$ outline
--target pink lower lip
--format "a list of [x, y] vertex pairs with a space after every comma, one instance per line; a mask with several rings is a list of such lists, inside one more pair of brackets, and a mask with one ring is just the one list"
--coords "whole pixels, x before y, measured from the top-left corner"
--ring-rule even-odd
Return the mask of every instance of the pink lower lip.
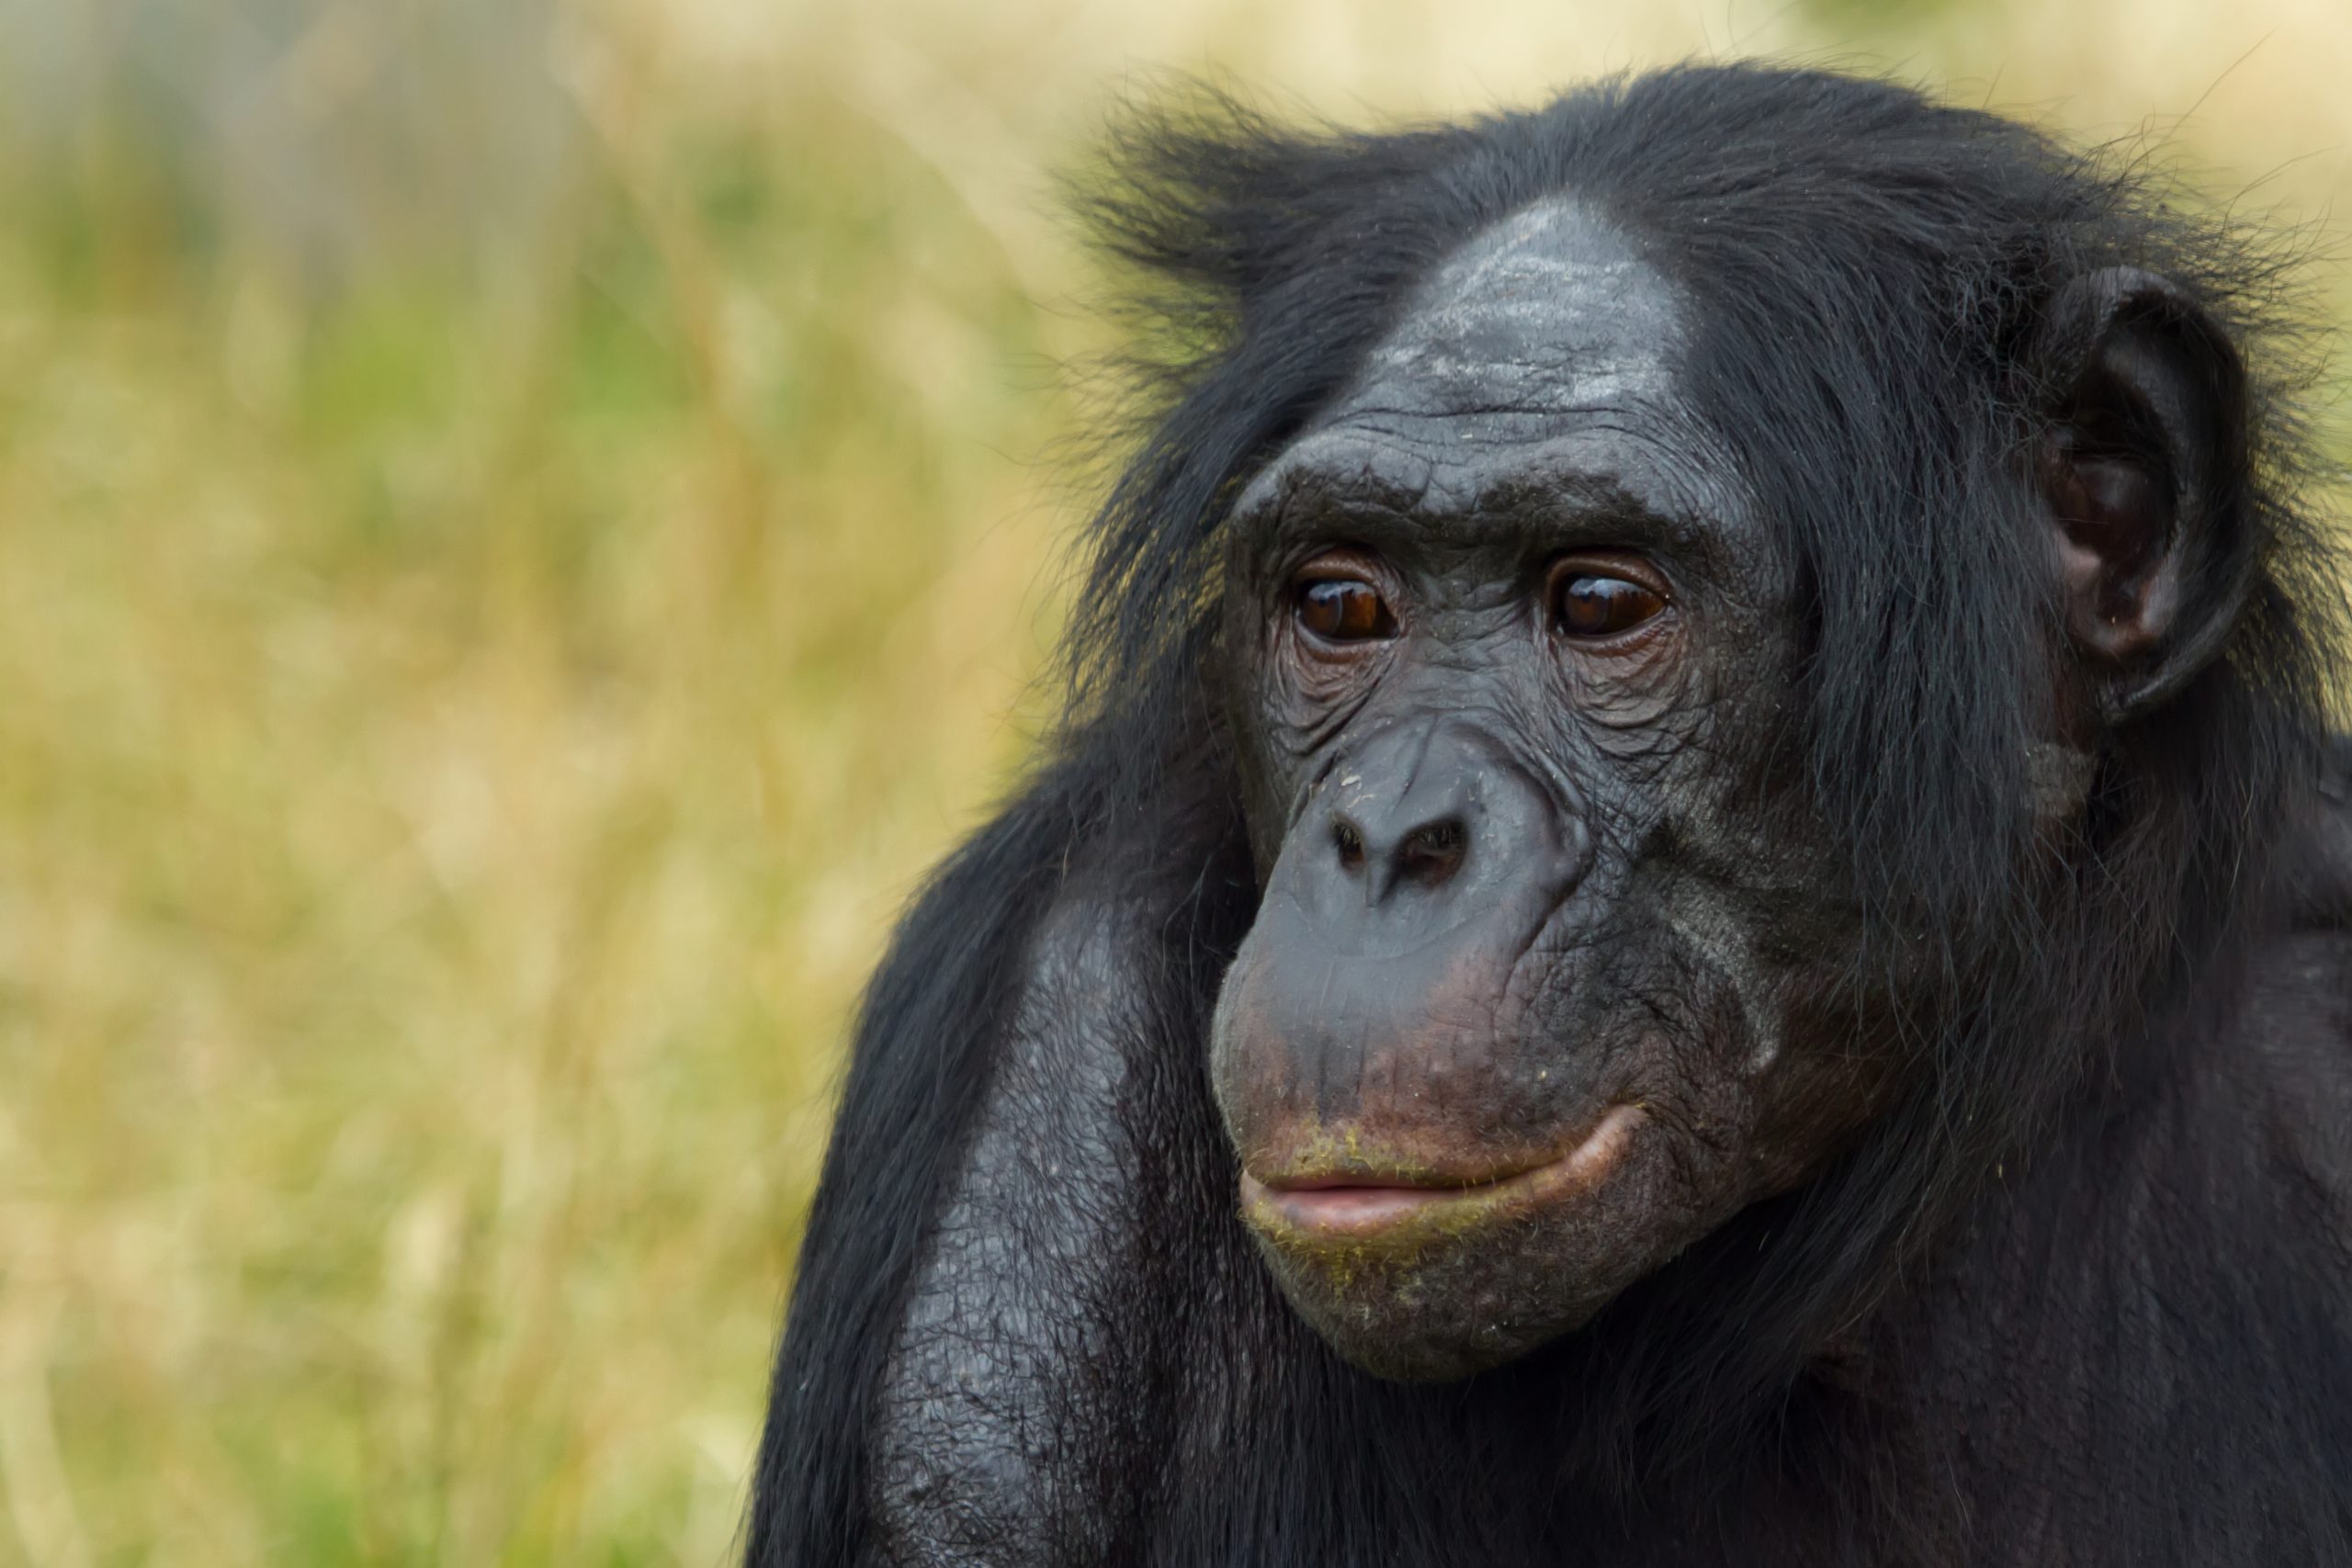
[[1348, 1244], [1382, 1235], [1415, 1219], [1453, 1212], [1465, 1219], [1483, 1212], [1497, 1217], [1585, 1190], [1605, 1179], [1624, 1154], [1629, 1140], [1645, 1117], [1635, 1105], [1613, 1105], [1576, 1148], [1546, 1163], [1482, 1180], [1449, 1185], [1391, 1184], [1359, 1173], [1282, 1176], [1270, 1184], [1244, 1171], [1240, 1179], [1244, 1207], [1267, 1214], [1298, 1236]]
[[1394, 1186], [1329, 1185], [1267, 1189], [1267, 1201], [1290, 1222], [1304, 1228], [1329, 1234], [1380, 1230], [1408, 1215], [1443, 1202], [1468, 1189]]

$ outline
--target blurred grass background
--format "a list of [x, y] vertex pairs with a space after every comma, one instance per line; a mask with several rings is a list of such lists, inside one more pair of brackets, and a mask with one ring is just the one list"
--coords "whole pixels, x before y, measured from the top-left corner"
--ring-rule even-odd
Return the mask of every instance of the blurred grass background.
[[771, 1339], [824, 1134], [848, 1009], [899, 901], [1008, 779], [1048, 710], [1034, 688], [1057, 617], [1052, 552], [1083, 512], [1084, 479], [1050, 459], [1085, 412], [1057, 368], [1102, 347], [1090, 269], [1048, 194], [1116, 98], [1161, 67], [1226, 72], [1344, 118], [1450, 112], [1532, 99], [1549, 84], [1692, 54], [1767, 52], [1878, 64], [2098, 139], [2156, 129], [2216, 194], [2314, 220], [2352, 187], [2352, 10], [2340, 0], [1716, 4], [1431, 0], [10, 0], [0, 7], [0, 1559], [48, 1564], [724, 1562], [737, 1529]]

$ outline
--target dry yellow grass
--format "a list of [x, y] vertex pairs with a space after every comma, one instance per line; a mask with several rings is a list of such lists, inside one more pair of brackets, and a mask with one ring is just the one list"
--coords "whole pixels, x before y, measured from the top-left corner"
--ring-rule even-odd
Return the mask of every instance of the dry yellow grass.
[[1261, 0], [515, 4], [35, 0], [0, 22], [0, 1562], [91, 1563], [722, 1562], [736, 1529], [770, 1340], [825, 1128], [847, 1010], [901, 898], [1020, 764], [1057, 611], [1051, 552], [1083, 506], [1048, 452], [1079, 414], [1051, 367], [1099, 344], [1079, 310], [1090, 278], [1046, 194], [1114, 97], [1149, 69], [1225, 70], [1345, 118], [1451, 111], [1529, 99], [1553, 82], [1697, 53], [1775, 52], [1876, 62], [2097, 137], [2164, 128], [2211, 186], [2313, 219], [2352, 186], [2352, 12], [2339, 0], [1630, 7], [1610, 1]]

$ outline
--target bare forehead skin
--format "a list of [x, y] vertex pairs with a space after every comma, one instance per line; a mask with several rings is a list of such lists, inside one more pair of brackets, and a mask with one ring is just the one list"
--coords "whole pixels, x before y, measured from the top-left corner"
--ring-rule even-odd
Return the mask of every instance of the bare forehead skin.
[[1426, 418], [1466, 418], [1476, 426], [1486, 414], [1525, 420], [1512, 434], [1538, 437], [1548, 428], [1574, 428], [1576, 411], [1664, 401], [1671, 390], [1664, 357], [1679, 328], [1677, 304], [1665, 279], [1616, 231], [1569, 201], [1553, 199], [1524, 209], [1469, 242], [1425, 283], [1396, 329], [1372, 351], [1354, 386], [1330, 411], [1327, 424], [1378, 413], [1385, 404]]
[[1721, 513], [1727, 501], [1706, 480], [1693, 425], [1677, 395], [1671, 368], [1684, 332], [1684, 308], [1672, 285], [1615, 227], [1573, 198], [1553, 198], [1524, 209], [1468, 241], [1422, 284], [1395, 329], [1370, 352], [1354, 380], [1247, 490], [1236, 510], [1245, 514], [1273, 506], [1299, 488], [1357, 490], [1435, 513], [1475, 515], [1503, 486], [1516, 491], [1531, 482], [1615, 491], [1665, 516]]

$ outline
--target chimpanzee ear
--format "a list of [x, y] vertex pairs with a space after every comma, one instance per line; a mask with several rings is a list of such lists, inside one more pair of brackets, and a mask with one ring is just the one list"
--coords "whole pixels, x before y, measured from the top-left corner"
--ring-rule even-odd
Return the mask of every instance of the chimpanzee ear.
[[2060, 291], [2041, 323], [2032, 348], [2035, 369], [2049, 396], [2035, 467], [2052, 517], [2067, 634], [2098, 685], [2100, 707], [2110, 723], [2146, 710], [2175, 692], [2220, 651], [2239, 616], [2254, 581], [2253, 544], [2239, 511], [2246, 464], [2245, 382], [2243, 365], [2224, 333], [2186, 292], [2162, 277], [2130, 267], [2109, 267], [2076, 279]]

